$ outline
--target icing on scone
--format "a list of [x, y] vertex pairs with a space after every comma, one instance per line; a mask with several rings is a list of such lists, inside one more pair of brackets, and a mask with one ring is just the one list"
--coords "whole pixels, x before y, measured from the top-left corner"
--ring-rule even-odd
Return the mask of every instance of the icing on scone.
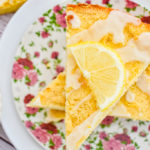
[[[89, 29], [83, 31], [76, 34], [69, 39], [68, 40], [68, 44], [74, 44], [79, 42], [80, 41], [100, 41], [103, 37], [109, 33], [114, 35], [114, 43], [124, 43], [125, 41], [124, 36], [124, 32], [123, 34], [124, 29], [127, 24], [128, 23], [132, 23], [136, 25], [138, 25], [140, 24], [140, 20], [139, 19], [129, 15], [116, 10], [112, 10], [114, 11], [111, 11], [107, 19], [103, 20], [99, 20], [94, 23]], [[100, 30], [102, 32], [96, 32]], [[111, 27], [110, 25], [111, 23]]]
[[[68, 54], [68, 58], [67, 58], [70, 63], [66, 65], [68, 66], [66, 67], [67, 69], [68, 76], [67, 77], [66, 84], [66, 88], [70, 88], [70, 87], [74, 89], [76, 89], [80, 88], [81, 84], [79, 81], [80, 77], [81, 76], [80, 71], [76, 66], [76, 65], [75, 61], [71, 55], [73, 54]], [[73, 71], [74, 69], [74, 73]]]
[[[125, 43], [125, 39], [124, 34], [123, 32], [125, 27], [128, 23], [132, 23], [135, 25], [139, 25], [140, 23], [139, 19], [129, 15], [116, 10], [112, 11], [111, 11], [107, 19], [103, 20], [99, 20], [94, 23], [89, 29], [85, 30], [82, 31], [74, 35], [68, 39], [68, 44], [74, 44], [79, 42], [80, 41], [84, 41], [82, 42], [89, 41], [99, 41], [106, 35], [110, 33], [111, 34], [113, 34], [114, 39], [114, 43], [120, 43], [124, 44]], [[148, 40], [149, 42], [150, 40], [150, 33], [146, 32], [140, 35], [137, 40], [131, 39], [124, 47], [116, 49], [116, 50], [120, 55], [124, 63], [130, 62], [133, 61], [140, 61], [145, 62], [145, 61], [149, 62], [150, 60], [150, 49]], [[74, 17], [77, 23], [78, 21], [79, 23], [78, 16]], [[75, 14], [71, 11], [67, 12], [70, 14]], [[101, 32], [98, 33], [99, 29]], [[73, 19], [69, 21], [72, 22]], [[80, 23], [76, 24], [79, 25], [79, 24]], [[111, 27], [110, 25], [111, 23]]]
[[130, 91], [129, 90], [126, 94], [126, 100], [130, 103], [132, 103], [135, 99], [135, 94]]
[[117, 49], [117, 51], [120, 55], [124, 63], [125, 63], [133, 61], [140, 61], [145, 62], [145, 61], [149, 62], [150, 60], [150, 47], [148, 47], [148, 41], [150, 41], [150, 33], [145, 33], [147, 32], [143, 33], [139, 36], [137, 40], [135, 40], [131, 39], [125, 47]]
[[148, 94], [149, 96], [150, 94], [150, 76], [149, 76], [145, 73], [143, 73], [139, 78], [136, 84], [137, 84], [138, 88], [141, 88], [139, 89], [143, 91], [143, 92]]
[[69, 23], [71, 24], [72, 28], [79, 28], [81, 24], [80, 18], [72, 11], [68, 11], [70, 12], [67, 12], [67, 18], [69, 18]]
[[1, 0], [0, 3], [0, 5], [7, 1], [8, 0]]

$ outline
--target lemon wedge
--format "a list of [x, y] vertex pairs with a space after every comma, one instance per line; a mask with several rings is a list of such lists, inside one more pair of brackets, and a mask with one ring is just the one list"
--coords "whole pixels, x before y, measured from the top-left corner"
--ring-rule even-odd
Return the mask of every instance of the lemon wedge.
[[2, 14], [14, 12], [23, 4], [27, 1], [25, 0], [1, 0], [0, 3], [0, 14]]
[[86, 43], [82, 43], [74, 45], [68, 46], [71, 51], [76, 61], [78, 66], [80, 69], [83, 75], [86, 79], [97, 100], [99, 106], [101, 110], [104, 110], [108, 108], [117, 101], [120, 96], [122, 95], [124, 86], [125, 76], [125, 71], [124, 66], [118, 54], [112, 50], [103, 46], [100, 44], [96, 42], [84, 42]]

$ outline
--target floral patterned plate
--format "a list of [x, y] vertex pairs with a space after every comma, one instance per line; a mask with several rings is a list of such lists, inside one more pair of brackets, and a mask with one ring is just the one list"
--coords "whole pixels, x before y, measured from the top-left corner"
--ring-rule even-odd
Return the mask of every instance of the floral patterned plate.
[[[44, 123], [45, 119], [47, 116], [48, 110], [28, 107], [26, 106], [35, 95], [42, 89], [53, 79], [61, 72], [64, 71], [65, 64], [66, 58], [65, 35], [66, 29], [65, 14], [66, 16], [65, 10], [67, 2], [60, 5], [55, 6], [54, 8], [50, 9], [37, 19], [29, 28], [25, 33], [22, 39], [19, 44], [18, 49], [15, 56], [14, 61], [12, 73], [12, 86], [15, 104], [19, 115], [22, 121], [29, 132], [39, 144], [43, 146], [46, 150], [51, 149], [55, 149], [66, 150], [65, 141], [64, 120], [56, 123]], [[136, 150], [134, 149], [146, 150], [150, 149], [150, 123], [141, 121], [133, 121], [129, 119], [113, 118], [115, 117], [107, 116], [98, 127], [87, 140], [83, 144], [80, 149], [85, 150]], [[79, 2], [91, 4], [89, 3], [99, 4], [108, 7], [116, 8], [125, 11], [129, 12], [134, 15], [140, 18], [144, 21], [150, 23], [150, 17], [143, 17], [148, 16], [150, 12], [144, 8], [129, 0], [75, 0], [68, 2], [75, 4]]]

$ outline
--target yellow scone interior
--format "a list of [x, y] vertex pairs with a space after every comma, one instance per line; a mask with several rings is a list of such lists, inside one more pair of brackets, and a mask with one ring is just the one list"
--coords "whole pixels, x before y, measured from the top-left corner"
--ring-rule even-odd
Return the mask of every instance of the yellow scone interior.
[[[150, 47], [150, 43], [145, 41], [145, 39], [150, 40], [150, 26], [141, 22], [140, 19], [134, 17], [126, 13], [120, 12], [120, 11], [102, 7], [97, 5], [88, 5], [80, 4], [78, 5], [68, 5], [67, 10], [67, 41], [68, 45], [74, 44], [78, 44], [82, 42], [87, 42], [89, 41], [98, 42], [104, 46], [109, 47], [114, 50], [121, 58], [123, 62], [125, 68], [126, 74], [126, 79], [124, 88], [122, 93], [125, 93], [132, 84], [137, 81], [138, 78], [146, 68], [148, 66], [150, 53], [149, 52]], [[117, 102], [117, 100], [115, 104], [110, 105], [108, 109], [103, 111], [99, 108], [96, 100], [94, 94], [92, 96], [93, 90], [90, 86], [89, 81], [85, 79], [81, 72], [82, 71], [78, 66], [68, 47], [67, 55], [66, 80], [66, 114], [65, 118], [66, 132], [66, 142], [68, 150], [77, 150], [84, 141], [91, 133], [103, 119], [104, 117], [110, 113]], [[73, 24], [78, 21], [78, 26]]]
[[132, 86], [129, 89], [121, 99], [120, 102], [115, 108], [112, 112], [111, 115], [123, 117], [139, 120], [150, 120], [150, 86], [150, 64], [147, 69], [144, 72], [139, 78], [137, 82]]
[[50, 109], [47, 116], [45, 121], [48, 122], [56, 122], [64, 119], [65, 117], [65, 111], [60, 110]]

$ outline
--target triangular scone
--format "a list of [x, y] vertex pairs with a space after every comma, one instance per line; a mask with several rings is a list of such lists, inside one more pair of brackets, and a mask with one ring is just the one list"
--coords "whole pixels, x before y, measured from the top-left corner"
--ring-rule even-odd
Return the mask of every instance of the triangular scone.
[[60, 73], [57, 78], [58, 79], [54, 79], [45, 89], [40, 92], [39, 93], [28, 105], [29, 106], [34, 107], [38, 107], [54, 109], [59, 110], [65, 110], [65, 89], [64, 91], [65, 85], [65, 75], [64, 73]]
[[4, 0], [0, 1], [0, 14], [11, 13], [16, 11], [20, 6], [26, 2], [26, 0]]
[[[133, 85], [132, 85], [121, 99], [120, 101], [115, 107], [112, 112], [112, 113], [108, 114], [110, 115], [118, 117], [122, 117], [129, 118], [135, 120], [146, 120], [146, 121], [150, 120], [150, 79], [150, 64], [147, 69], [144, 72], [139, 78], [137, 82]], [[49, 112], [49, 113], [46, 120], [47, 122], [54, 121], [58, 121], [64, 119], [65, 115], [65, 111], [63, 111], [51, 109]], [[57, 77], [55, 80], [58, 82], [63, 84], [65, 81], [65, 77], [63, 79], [58, 76]], [[63, 102], [64, 102], [65, 96], [63, 93], [65, 92], [63, 88], [62, 91], [59, 93], [63, 96], [62, 101]], [[51, 83], [47, 86], [51, 86], [51, 88], [55, 88], [57, 89], [59, 89], [54, 86], [54, 87], [50, 84], [53, 84]], [[45, 101], [49, 101], [49, 98], [48, 100], [46, 96], [45, 98]], [[64, 74], [66, 73], [60, 74], [64, 76], [66, 75]], [[40, 105], [42, 106], [37, 106], [42, 108], [44, 106]], [[59, 86], [61, 86], [61, 84], [56, 85]], [[54, 92], [53, 94], [55, 94]], [[65, 103], [64, 104], [65, 106]], [[65, 110], [65, 107], [64, 108]]]
[[[134, 83], [146, 68], [149, 63], [150, 52], [147, 50], [150, 50], [150, 43], [144, 40], [150, 40], [150, 26], [141, 22], [139, 19], [132, 16], [126, 13], [120, 12], [120, 11], [102, 7], [97, 5], [90, 5], [80, 4], [78, 5], [68, 5], [67, 10], [67, 22], [68, 26], [67, 31], [67, 41], [68, 45], [86, 41], [98, 41], [102, 44], [112, 48], [120, 55], [124, 63], [126, 71], [127, 77], [124, 92]], [[97, 103], [92, 94], [91, 91], [79, 70], [73, 57], [71, 53], [68, 48], [68, 51], [66, 73], [66, 110], [65, 122], [66, 128], [66, 140], [67, 150], [77, 150], [80, 146], [91, 133], [104, 118], [105, 116], [109, 114], [113, 106], [103, 112], [98, 108]]]
[[144, 72], [139, 78], [137, 82], [134, 85], [130, 87], [126, 93], [121, 99], [120, 101], [112, 112], [111, 115], [121, 117], [129, 118], [137, 120], [143, 120], [147, 121], [150, 120], [150, 64], [147, 69]]

